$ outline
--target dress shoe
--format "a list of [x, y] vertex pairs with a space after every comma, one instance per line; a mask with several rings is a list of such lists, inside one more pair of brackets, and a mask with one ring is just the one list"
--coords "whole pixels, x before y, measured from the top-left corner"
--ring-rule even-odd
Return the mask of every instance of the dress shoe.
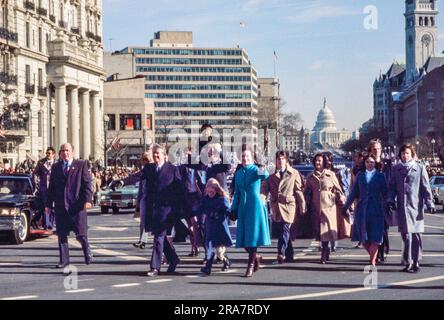
[[412, 273], [419, 273], [420, 271], [420, 266], [418, 265], [416, 265], [412, 267], [411, 272]]
[[142, 243], [140, 240], [139, 242], [133, 243], [133, 246], [137, 248], [141, 248], [140, 247]]
[[278, 255], [276, 260], [272, 263], [275, 265], [279, 264], [283, 264], [285, 260], [284, 256], [282, 255]]
[[159, 270], [155, 269], [151, 269], [147, 274], [148, 277], [154, 277], [159, 275]]
[[92, 263], [93, 259], [93, 255], [90, 249], [89, 248], [87, 249], [86, 250], [84, 254], [85, 263], [86, 265], [90, 265]]
[[169, 264], [168, 270], [167, 268], [167, 273], [174, 273], [177, 266], [180, 262], [180, 259], [179, 258], [175, 258], [177, 259], [173, 261]]
[[412, 273], [413, 269], [413, 267], [410, 263], [409, 265], [405, 267], [402, 271], [403, 272], [405, 272]]

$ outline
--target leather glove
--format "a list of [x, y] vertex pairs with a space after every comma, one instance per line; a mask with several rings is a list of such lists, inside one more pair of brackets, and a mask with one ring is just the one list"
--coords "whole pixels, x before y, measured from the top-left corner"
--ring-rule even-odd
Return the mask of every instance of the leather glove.
[[238, 219], [238, 214], [236, 210], [234, 210], [230, 212], [229, 217], [230, 220], [235, 221]]

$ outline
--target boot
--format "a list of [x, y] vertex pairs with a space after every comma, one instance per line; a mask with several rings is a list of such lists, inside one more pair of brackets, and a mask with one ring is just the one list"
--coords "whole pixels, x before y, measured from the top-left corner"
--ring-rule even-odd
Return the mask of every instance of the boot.
[[262, 261], [262, 256], [255, 253], [255, 257], [256, 256], [254, 260], [254, 267], [253, 271], [256, 272], [260, 269], [261, 266], [260, 265], [261, 259]]
[[256, 252], [252, 252], [254, 253], [249, 253], [249, 257], [248, 262], [247, 269], [245, 274], [244, 277], [252, 277], [254, 270], [255, 263], [256, 257]]
[[210, 275], [214, 259], [215, 254], [213, 253], [210, 258], [210, 259], [207, 260], [205, 265], [202, 269], [201, 267], [201, 272], [207, 275]]
[[223, 260], [223, 265], [221, 271], [225, 271], [229, 270], [229, 269], [231, 265], [231, 261], [227, 258], [229, 257], [225, 255], [224, 262]]

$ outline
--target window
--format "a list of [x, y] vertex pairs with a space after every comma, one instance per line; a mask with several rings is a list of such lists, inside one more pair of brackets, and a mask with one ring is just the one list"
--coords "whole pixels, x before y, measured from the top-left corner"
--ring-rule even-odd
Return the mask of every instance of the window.
[[117, 130], [116, 129], [116, 115], [114, 114], [108, 114], [109, 119], [108, 126], [108, 130], [113, 131]]
[[43, 28], [39, 27], [38, 34], [38, 51], [41, 52], [43, 51], [43, 38], [42, 29]]
[[42, 137], [43, 135], [43, 113], [44, 112], [40, 111], [38, 113], [38, 137]]
[[120, 117], [120, 130], [141, 130], [141, 115], [139, 114], [121, 114]]
[[152, 130], [152, 114], [147, 114], [146, 117], [146, 130]]
[[43, 71], [40, 67], [38, 70], [38, 86], [39, 88], [43, 88], [44, 87], [43, 84]]
[[28, 49], [30, 46], [30, 27], [29, 22], [26, 22], [25, 32], [26, 46]]
[[30, 75], [31, 77], [30, 70], [30, 65], [26, 65], [26, 73], [25, 77], [26, 81], [26, 84], [31, 84], [31, 80]]

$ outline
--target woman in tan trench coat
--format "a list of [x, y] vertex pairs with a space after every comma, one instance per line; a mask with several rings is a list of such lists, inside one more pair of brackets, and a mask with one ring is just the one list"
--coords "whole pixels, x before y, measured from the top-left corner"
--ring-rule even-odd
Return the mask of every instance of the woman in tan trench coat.
[[309, 175], [306, 182], [304, 192], [308, 210], [311, 215], [313, 232], [315, 237], [322, 243], [321, 263], [325, 264], [329, 259], [330, 251], [329, 242], [338, 240], [337, 223], [337, 213], [336, 202], [344, 202], [345, 198], [339, 183], [336, 177], [335, 173], [325, 168], [327, 160], [324, 154], [316, 154], [313, 160], [313, 164], [315, 168], [314, 172]]

